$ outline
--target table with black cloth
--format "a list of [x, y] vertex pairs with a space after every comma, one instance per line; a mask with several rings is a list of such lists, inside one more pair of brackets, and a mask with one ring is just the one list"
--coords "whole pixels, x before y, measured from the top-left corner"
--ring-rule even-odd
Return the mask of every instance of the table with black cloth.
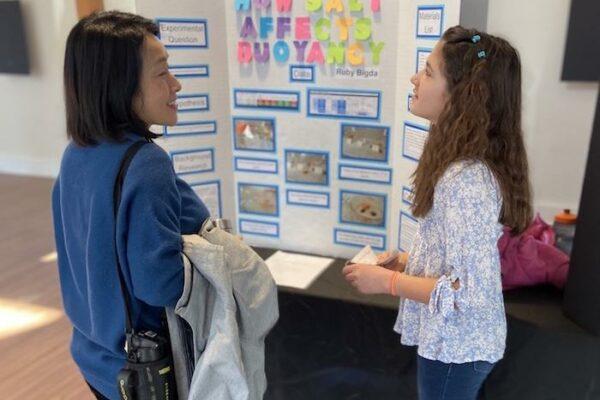
[[[398, 299], [382, 295], [361, 295], [345, 281], [341, 273], [345, 260], [337, 259], [306, 289], [279, 286], [280, 319], [266, 340], [266, 369], [268, 384], [265, 400], [357, 400], [417, 399], [416, 378], [416, 348], [400, 345], [400, 336], [392, 330], [397, 315]], [[562, 314], [562, 293], [551, 287], [541, 286], [508, 291], [504, 293], [508, 324], [507, 346], [505, 356], [497, 365], [485, 383], [481, 395], [481, 399], [550, 400], [600, 399], [600, 338], [584, 331]], [[277, 250], [256, 247], [257, 252], [266, 259]]]

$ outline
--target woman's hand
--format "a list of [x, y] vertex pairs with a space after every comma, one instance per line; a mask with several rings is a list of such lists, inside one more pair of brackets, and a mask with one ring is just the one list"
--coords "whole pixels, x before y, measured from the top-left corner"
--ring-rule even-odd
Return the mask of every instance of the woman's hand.
[[398, 253], [394, 259], [390, 261], [385, 262], [390, 256], [390, 251], [385, 252], [381, 253], [377, 256], [378, 264], [384, 267], [393, 271], [397, 271], [402, 272], [404, 271], [408, 260], [408, 253], [404, 252]]
[[343, 272], [345, 279], [361, 293], [366, 294], [389, 294], [389, 284], [391, 276], [394, 272], [388, 269], [382, 267], [363, 264], [351, 264], [344, 267], [342, 272]]

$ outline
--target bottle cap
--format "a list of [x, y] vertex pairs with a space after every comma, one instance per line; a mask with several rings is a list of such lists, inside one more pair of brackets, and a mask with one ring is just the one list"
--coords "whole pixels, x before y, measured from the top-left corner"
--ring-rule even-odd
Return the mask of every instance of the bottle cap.
[[562, 213], [555, 215], [555, 222], [559, 223], [568, 224], [575, 224], [577, 220], [577, 219], [576, 215], [571, 213], [569, 209], [564, 209]]

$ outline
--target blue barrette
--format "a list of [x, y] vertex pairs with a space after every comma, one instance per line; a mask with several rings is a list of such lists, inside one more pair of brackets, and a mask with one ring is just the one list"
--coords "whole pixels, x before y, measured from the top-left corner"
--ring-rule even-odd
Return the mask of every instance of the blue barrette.
[[481, 39], [480, 35], [473, 35], [471, 39], [473, 43], [476, 43], [480, 41]]
[[477, 55], [479, 59], [486, 58], [486, 52], [483, 50], [482, 50], [478, 52]]

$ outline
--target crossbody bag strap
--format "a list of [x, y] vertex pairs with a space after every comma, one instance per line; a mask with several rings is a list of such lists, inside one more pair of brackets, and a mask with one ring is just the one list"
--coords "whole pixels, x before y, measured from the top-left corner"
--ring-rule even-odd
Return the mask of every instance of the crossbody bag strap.
[[126, 322], [126, 352], [129, 354], [132, 347], [131, 342], [131, 338], [134, 332], [131, 315], [131, 297], [127, 289], [120, 262], [117, 249], [117, 235], [116, 235], [118, 219], [118, 211], [121, 199], [123, 189], [123, 185], [126, 174], [134, 156], [148, 141], [136, 141], [128, 148], [121, 162], [119, 170], [115, 181], [113, 193], [114, 239], [114, 247], [117, 270], [119, 278], [121, 290], [123, 296], [125, 309]]

